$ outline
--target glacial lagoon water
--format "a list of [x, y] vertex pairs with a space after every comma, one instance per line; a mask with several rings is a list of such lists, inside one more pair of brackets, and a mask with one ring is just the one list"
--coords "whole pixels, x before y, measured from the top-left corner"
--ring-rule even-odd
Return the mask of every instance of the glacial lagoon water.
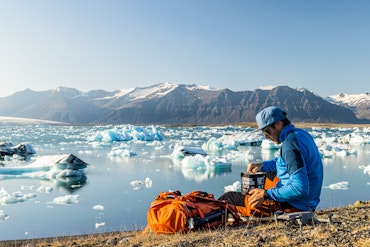
[[[160, 191], [177, 190], [186, 193], [195, 190], [202, 190], [213, 194], [217, 197], [224, 193], [225, 187], [230, 188], [240, 180], [240, 173], [244, 171], [249, 162], [272, 158], [276, 152], [275, 147], [264, 149], [259, 145], [263, 138], [259, 133], [250, 128], [232, 127], [219, 127], [169, 128], [158, 126], [69, 126], [32, 125], [28, 126], [0, 126], [0, 140], [14, 143], [30, 143], [37, 152], [28, 162], [18, 160], [17, 157], [7, 157], [2, 161], [3, 167], [15, 167], [21, 170], [43, 157], [71, 153], [89, 164], [82, 177], [50, 176], [42, 173], [19, 173], [15, 174], [0, 168], [0, 240], [23, 239], [143, 229], [146, 225], [146, 213], [150, 203]], [[328, 129], [314, 128], [309, 130], [322, 150], [325, 174], [321, 200], [319, 208], [337, 207], [347, 205], [358, 200], [370, 200], [370, 148], [367, 129]], [[208, 156], [182, 156], [181, 147], [194, 147], [201, 148], [207, 152]]]

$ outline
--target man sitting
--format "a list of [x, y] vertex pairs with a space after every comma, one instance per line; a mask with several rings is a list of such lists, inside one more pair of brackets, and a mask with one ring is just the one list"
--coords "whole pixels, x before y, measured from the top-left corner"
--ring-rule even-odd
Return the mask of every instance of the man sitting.
[[287, 117], [287, 113], [275, 106], [271, 106], [264, 109], [256, 115], [256, 120], [258, 127], [267, 138], [277, 144], [282, 144], [279, 154], [273, 159], [249, 164], [246, 171], [255, 173], [259, 171], [276, 173], [276, 177], [272, 183], [268, 178], [264, 189], [258, 188], [251, 189], [247, 195], [240, 192], [227, 192], [219, 198], [237, 206], [238, 211], [244, 216], [259, 215], [266, 216], [270, 216], [272, 212], [278, 211], [285, 212], [314, 211], [320, 202], [320, 197], [323, 178], [323, 167], [320, 154], [312, 136], [307, 132], [294, 126]]

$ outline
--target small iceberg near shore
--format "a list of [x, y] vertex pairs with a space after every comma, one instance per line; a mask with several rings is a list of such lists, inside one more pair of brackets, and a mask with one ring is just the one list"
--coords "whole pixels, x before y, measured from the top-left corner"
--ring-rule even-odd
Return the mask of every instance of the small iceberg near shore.
[[10, 142], [4, 141], [6, 142], [0, 142], [0, 160], [3, 160], [10, 159], [10, 157], [16, 157], [19, 159], [23, 160], [27, 160], [31, 157], [36, 154], [36, 152], [33, 147], [30, 143], [21, 143], [17, 145], [14, 145]]
[[276, 144], [273, 142], [267, 139], [264, 139], [261, 144], [262, 151], [263, 150], [277, 150], [281, 148], [281, 144]]
[[349, 184], [349, 182], [347, 181], [341, 181], [343, 182], [339, 182], [332, 184], [329, 185], [328, 188], [334, 190], [348, 190]]
[[31, 178], [40, 179], [57, 180], [59, 185], [61, 183], [68, 185], [74, 185], [74, 183], [79, 183], [86, 180], [85, 172], [84, 170], [88, 165], [88, 164], [72, 154], [64, 154], [62, 155], [51, 155], [39, 157], [32, 162], [20, 165], [8, 164], [7, 162], [5, 166], [0, 167], [0, 180], [6, 179], [19, 178]]

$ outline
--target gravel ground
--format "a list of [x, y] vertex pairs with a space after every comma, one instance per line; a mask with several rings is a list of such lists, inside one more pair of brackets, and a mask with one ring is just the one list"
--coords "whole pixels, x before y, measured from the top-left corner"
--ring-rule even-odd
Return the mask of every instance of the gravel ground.
[[[21, 240], [4, 241], [0, 242], [0, 246], [26, 246], [28, 247], [39, 246], [59, 247], [64, 246], [116, 246], [139, 247], [176, 247], [221, 246], [228, 247], [251, 246], [341, 246], [370, 246], [370, 201], [365, 202], [358, 202], [347, 207], [335, 208], [320, 210], [315, 213], [316, 217], [323, 221], [313, 225], [301, 226], [290, 221], [280, 221], [277, 223], [273, 220], [265, 222], [255, 222], [252, 224], [243, 224], [239, 226], [215, 230], [200, 231], [187, 233], [167, 235], [160, 235], [149, 232], [145, 234], [141, 232], [116, 232], [92, 235], [72, 236], [64, 236], [52, 238]], [[330, 213], [332, 216], [332, 222], [328, 222]]]

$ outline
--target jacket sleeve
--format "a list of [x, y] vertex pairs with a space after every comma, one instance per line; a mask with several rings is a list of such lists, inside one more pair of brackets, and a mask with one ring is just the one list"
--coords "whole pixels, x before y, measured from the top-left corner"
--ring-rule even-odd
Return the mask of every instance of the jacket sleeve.
[[262, 162], [263, 166], [261, 170], [261, 171], [266, 172], [276, 172], [276, 164], [277, 158], [275, 158], [270, 160], [264, 161]]
[[283, 146], [282, 153], [282, 157], [284, 161], [286, 167], [284, 168], [285, 172], [281, 174], [282, 179], [281, 184], [282, 186], [272, 189], [267, 192], [271, 199], [282, 202], [285, 202], [298, 199], [307, 196], [309, 192], [309, 184], [307, 172], [302, 156], [300, 149], [299, 149], [297, 140], [295, 135], [292, 135], [292, 137], [286, 140]]

